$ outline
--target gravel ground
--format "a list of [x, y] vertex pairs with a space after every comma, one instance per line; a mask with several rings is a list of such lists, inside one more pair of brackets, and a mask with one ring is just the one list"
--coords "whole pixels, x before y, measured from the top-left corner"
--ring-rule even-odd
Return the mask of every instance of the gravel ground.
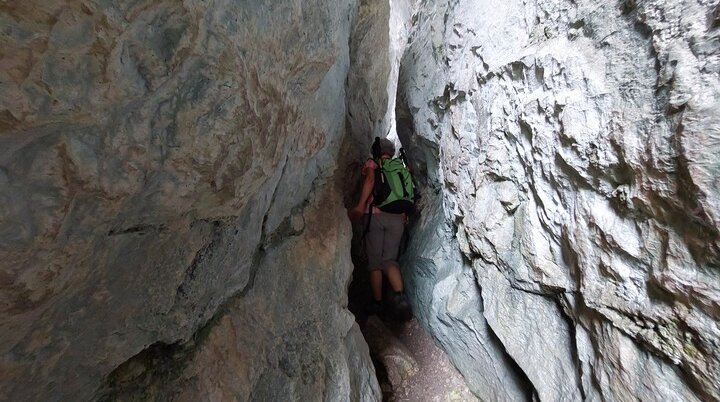
[[[353, 239], [353, 260], [355, 268], [349, 290], [348, 308], [355, 316], [358, 323], [363, 330], [369, 345], [387, 345], [392, 342], [382, 338], [389, 335], [395, 337], [399, 343], [403, 344], [417, 364], [419, 371], [394, 387], [389, 381], [387, 371], [379, 361], [379, 356], [372, 356], [383, 393], [383, 401], [388, 402], [472, 402], [479, 401], [468, 389], [462, 377], [450, 362], [446, 354], [438, 347], [414, 317], [408, 321], [400, 322], [387, 321], [380, 324], [386, 326], [386, 331], [377, 331], [367, 330], [366, 325], [368, 320], [367, 303], [371, 298], [368, 274], [363, 263], [358, 257], [360, 246], [359, 240], [362, 234], [363, 226], [354, 225], [355, 235]], [[401, 362], [405, 352], [396, 351], [395, 355]], [[367, 339], [368, 335], [381, 337], [378, 339]]]
[[411, 353], [420, 367], [418, 373], [403, 382], [400, 386], [395, 389], [386, 381], [380, 381], [383, 389], [384, 401], [401, 402], [464, 402], [479, 401], [468, 389], [462, 377], [450, 362], [447, 356], [440, 348], [436, 346], [433, 340], [424, 330], [414, 317], [411, 321], [400, 323], [385, 323], [394, 336], [398, 338]]

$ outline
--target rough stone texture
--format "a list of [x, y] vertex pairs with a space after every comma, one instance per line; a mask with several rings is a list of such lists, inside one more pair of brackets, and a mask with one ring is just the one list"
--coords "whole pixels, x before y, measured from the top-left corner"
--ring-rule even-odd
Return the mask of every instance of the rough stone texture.
[[366, 346], [345, 308], [350, 233], [340, 208], [339, 184], [332, 178], [365, 153], [372, 137], [393, 132], [392, 94], [398, 77], [397, 132], [411, 156], [423, 187], [422, 212], [403, 266], [415, 313], [442, 344], [479, 398], [490, 400], [720, 400], [720, 241], [720, 165], [720, 5], [717, 0], [573, 1], [432, 1], [288, 1], [263, 4], [227, 0], [41, 1], [0, 2], [0, 325], [0, 394], [12, 400], [358, 400], [380, 398]]
[[262, 401], [283, 400], [306, 401], [379, 400], [379, 390], [366, 344], [353, 317], [344, 307], [343, 292], [347, 287], [347, 272], [334, 267], [350, 265], [347, 243], [336, 239], [349, 237], [350, 228], [334, 224], [344, 219], [344, 211], [336, 191], [333, 196], [313, 194], [302, 216], [308, 224], [304, 231], [279, 244], [271, 245], [258, 269], [253, 286], [241, 297], [231, 299], [190, 344], [172, 354], [173, 358], [157, 362], [146, 355], [136, 356], [114, 372], [102, 393], [106, 400], [125, 401], [166, 400], [191, 401], [206, 400], [229, 401]]
[[351, 36], [350, 46], [352, 63], [348, 75], [347, 105], [348, 109], [347, 121], [353, 144], [346, 149], [359, 162], [363, 162], [369, 152], [372, 139], [376, 136], [385, 136], [388, 123], [384, 118], [388, 111], [389, 107], [387, 90], [391, 68], [388, 50], [390, 43], [389, 31], [390, 6], [389, 2], [383, 1], [361, 0]]
[[148, 1], [13, 1], [0, 3], [0, 265], [0, 373], [0, 394], [12, 400], [87, 400], [101, 397], [166, 398], [172, 391], [157, 382], [177, 378], [172, 393], [177, 400], [219, 399], [328, 400], [380, 398], [366, 349], [344, 306], [350, 266], [346, 253], [350, 236], [340, 210], [324, 206], [337, 204], [338, 185], [332, 181], [345, 131], [345, 85], [349, 67], [349, 40], [357, 5], [352, 1], [239, 2], [227, 0]]
[[531, 391], [541, 400], [720, 400], [720, 253], [718, 188], [720, 141], [720, 43], [717, 0], [596, 2], [587, 1], [506, 1], [501, 8], [491, 1], [443, 1], [420, 1], [408, 49], [403, 58], [399, 82], [398, 133], [429, 183], [424, 193], [424, 206], [405, 265], [416, 312], [447, 350], [478, 396], [486, 400], [517, 399]]
[[[418, 363], [419, 372], [411, 377], [398, 388], [393, 388], [391, 397], [394, 402], [415, 402], [419, 401], [436, 402], [480, 402], [477, 398], [473, 395], [459, 371], [455, 368], [449, 360], [446, 353], [442, 350], [428, 333], [424, 330], [416, 319], [411, 319], [410, 321], [390, 324], [390, 329], [397, 338], [409, 351]], [[385, 390], [381, 382], [381, 387]]]
[[377, 316], [372, 316], [367, 321], [362, 330], [367, 341], [371, 353], [379, 362], [386, 372], [389, 383], [393, 390], [401, 387], [403, 383], [413, 376], [417, 374], [419, 370], [418, 364], [413, 355], [403, 343], [398, 339], [392, 333]]
[[413, 5], [412, 0], [395, 0], [385, 1], [361, 0], [351, 36], [350, 46], [351, 52], [351, 64], [348, 78], [347, 105], [348, 109], [347, 122], [349, 127], [351, 143], [344, 151], [362, 162], [368, 157], [372, 141], [376, 136], [389, 138], [397, 143], [395, 108], [400, 61], [407, 45]]
[[531, 399], [532, 389], [527, 386], [523, 373], [516, 370], [516, 366], [484, 318], [482, 298], [473, 271], [464, 261], [453, 240], [449, 226], [445, 223], [439, 199], [425, 192], [422, 206], [422, 218], [413, 229], [413, 238], [401, 264], [408, 294], [412, 301], [415, 315], [438, 341], [456, 366], [464, 376], [469, 388], [482, 400], [495, 401], [515, 401]]

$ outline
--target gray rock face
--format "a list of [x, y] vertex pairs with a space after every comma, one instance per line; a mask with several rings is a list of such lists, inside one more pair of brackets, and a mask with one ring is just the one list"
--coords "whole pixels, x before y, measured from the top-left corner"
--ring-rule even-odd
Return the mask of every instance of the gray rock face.
[[382, 322], [377, 316], [373, 316], [368, 319], [363, 331], [372, 355], [378, 360], [380, 365], [386, 370], [388, 385], [394, 390], [398, 389], [410, 378], [418, 373], [419, 369], [417, 360], [404, 344], [398, 339], [393, 334]]
[[389, 24], [390, 6], [388, 2], [380, 1], [361, 0], [359, 6], [351, 36], [350, 48], [352, 61], [348, 75], [347, 105], [348, 109], [347, 121], [350, 129], [352, 146], [348, 148], [350, 152], [355, 152], [354, 159], [363, 160], [374, 136], [384, 136], [387, 124], [383, 119], [388, 109], [388, 101], [387, 88], [390, 71], [390, 59], [387, 53], [390, 44], [389, 31]]
[[502, 8], [488, 1], [420, 2], [399, 81], [398, 132], [429, 182], [423, 211], [404, 265], [417, 313], [449, 353], [479, 397], [517, 400], [531, 391], [541, 400], [720, 400], [720, 311], [719, 170], [720, 134], [720, 94], [717, 1], [654, 1], [601, 4], [594, 2], [504, 2]]
[[347, 253], [349, 238], [334, 176], [345, 131], [345, 83], [349, 68], [349, 40], [357, 5], [352, 1], [316, 2], [296, 1], [256, 3], [215, 0], [211, 1], [62, 2], [46, 1], [5, 2], [0, 7], [0, 187], [0, 283], [1, 289], [0, 394], [13, 400], [165, 399], [205, 400], [377, 400], [380, 394], [366, 347], [344, 306], [351, 266]]
[[113, 372], [101, 393], [103, 399], [116, 401], [165, 400], [196, 401], [200, 400], [245, 401], [299, 400], [306, 401], [380, 400], [379, 389], [367, 346], [352, 315], [346, 310], [342, 298], [348, 282], [347, 271], [332, 268], [351, 265], [346, 243], [334, 240], [348, 237], [351, 228], [334, 223], [345, 219], [337, 191], [332, 195], [312, 194], [310, 204], [301, 214], [307, 225], [303, 231], [278, 244], [268, 247], [251, 287], [240, 296], [230, 299], [208, 325], [196, 334], [191, 342], [166, 354], [172, 358], [159, 359], [148, 353], [136, 356]]
[[0, 394], [12, 400], [379, 400], [380, 394], [365, 342], [346, 308], [350, 237], [341, 202], [343, 168], [363, 156], [373, 136], [396, 132], [414, 160], [424, 189], [421, 215], [403, 265], [415, 313], [447, 351], [478, 397], [488, 400], [720, 400], [720, 185], [720, 38], [717, 0], [653, 0], [604, 4], [588, 1], [484, 1], [290, 1], [265, 3], [217, 0], [96, 2], [41, 1], [3, 2], [0, 8], [0, 187]]

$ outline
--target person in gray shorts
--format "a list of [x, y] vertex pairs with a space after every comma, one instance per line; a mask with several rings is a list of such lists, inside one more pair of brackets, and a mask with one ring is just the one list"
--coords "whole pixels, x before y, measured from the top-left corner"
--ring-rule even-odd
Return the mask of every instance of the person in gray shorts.
[[[399, 265], [397, 261], [399, 249], [407, 218], [405, 214], [395, 214], [384, 212], [372, 205], [373, 198], [372, 193], [375, 181], [375, 174], [378, 164], [373, 159], [368, 159], [363, 168], [362, 174], [364, 178], [359, 203], [349, 212], [355, 216], [364, 216], [364, 222], [367, 228], [365, 240], [373, 299], [372, 313], [380, 313], [382, 309], [382, 294], [383, 274], [387, 277], [389, 284], [394, 292], [393, 303], [396, 307], [403, 309], [410, 308], [404, 293], [404, 287]], [[381, 159], [391, 159], [395, 152], [394, 144], [386, 139], [380, 139]]]

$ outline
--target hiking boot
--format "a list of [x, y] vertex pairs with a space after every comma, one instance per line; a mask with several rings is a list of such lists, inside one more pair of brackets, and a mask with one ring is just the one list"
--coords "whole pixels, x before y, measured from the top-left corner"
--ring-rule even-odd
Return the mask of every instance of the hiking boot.
[[397, 308], [403, 310], [409, 309], [409, 303], [404, 293], [401, 292], [397, 292], [393, 298], [393, 305]]
[[366, 307], [366, 312], [368, 316], [377, 315], [379, 316], [384, 313], [384, 307], [382, 301], [373, 301]]
[[404, 321], [408, 320], [412, 317], [412, 313], [410, 305], [404, 293], [398, 293], [393, 297], [393, 301], [394, 309], [398, 320]]

